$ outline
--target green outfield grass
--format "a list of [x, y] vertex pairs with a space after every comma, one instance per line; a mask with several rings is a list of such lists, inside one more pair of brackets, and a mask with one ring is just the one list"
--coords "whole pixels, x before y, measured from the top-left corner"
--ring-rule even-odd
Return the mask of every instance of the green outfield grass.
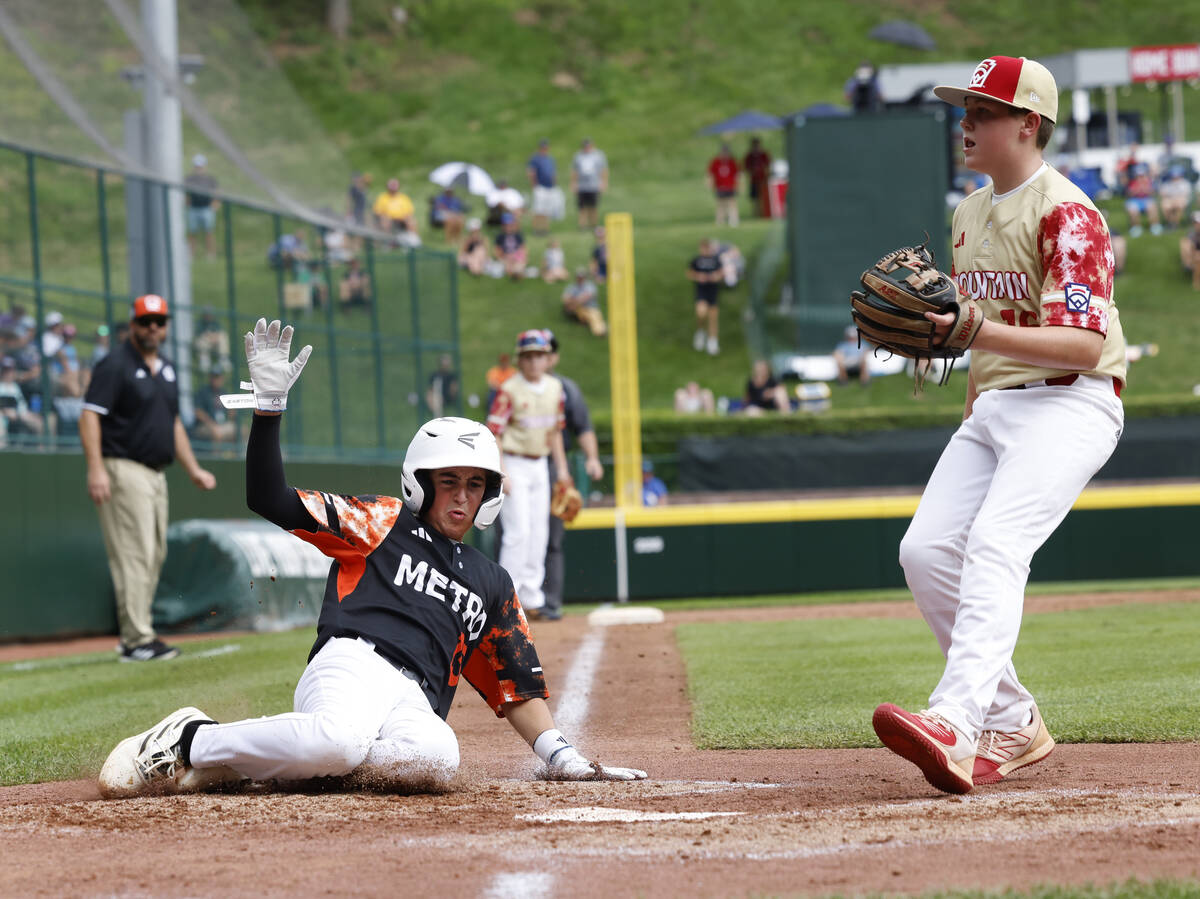
[[0, 785], [67, 779], [96, 774], [108, 751], [121, 739], [147, 727], [176, 708], [192, 704], [223, 720], [277, 713], [291, 709], [292, 695], [314, 637], [311, 627], [283, 633], [233, 637], [225, 636], [188, 644], [185, 653], [168, 664], [120, 664], [112, 652], [57, 657], [0, 665]]
[[[942, 671], [942, 656], [923, 621], [867, 618], [679, 625], [676, 634], [687, 668], [689, 694], [693, 703], [693, 739], [699, 747], [725, 749], [878, 746], [871, 728], [870, 711], [880, 702], [893, 701], [905, 707], [923, 708]], [[1200, 698], [1193, 687], [1200, 676], [1200, 662], [1195, 653], [1200, 627], [1194, 604], [1118, 605], [1082, 611], [1027, 616], [1014, 661], [1024, 683], [1035, 693], [1057, 740], [1065, 742], [1143, 742], [1200, 740]]]
[[[758, 623], [689, 624], [678, 627], [678, 641], [687, 665], [695, 744], [704, 748], [856, 747], [877, 745], [870, 728], [870, 710], [884, 699], [919, 708], [941, 673], [940, 655], [922, 621], [870, 618]], [[189, 643], [186, 652], [168, 665], [120, 665], [111, 651], [0, 664], [0, 786], [94, 775], [112, 745], [180, 706], [195, 705], [221, 721], [286, 711], [314, 634], [310, 628], [275, 634], [225, 636]], [[1200, 674], [1200, 662], [1193, 651], [1200, 634], [1193, 604], [1119, 606], [1027, 617], [1016, 661], [1023, 678], [1037, 695], [1058, 740], [1066, 742], [1137, 742], [1200, 740], [1200, 700], [1192, 688]], [[903, 594], [820, 594], [809, 597], [731, 598], [725, 606], [897, 599]], [[717, 602], [678, 601], [657, 604], [669, 609], [719, 606]], [[591, 608], [571, 606], [571, 614]], [[1098, 676], [1097, 659], [1106, 660]]]

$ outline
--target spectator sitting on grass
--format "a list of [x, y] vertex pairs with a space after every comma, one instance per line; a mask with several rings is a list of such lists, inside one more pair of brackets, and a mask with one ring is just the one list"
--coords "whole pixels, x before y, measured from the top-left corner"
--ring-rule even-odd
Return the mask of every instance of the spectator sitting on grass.
[[1200, 290], [1200, 211], [1192, 213], [1192, 229], [1180, 239], [1180, 256], [1183, 269], [1190, 273], [1193, 290]]
[[674, 395], [674, 412], [681, 414], [695, 414], [700, 413], [713, 414], [715, 410], [715, 401], [711, 389], [701, 387], [695, 380], [688, 382], [685, 386], [677, 389]]
[[388, 180], [385, 191], [378, 196], [373, 205], [373, 210], [379, 229], [394, 235], [397, 243], [412, 246], [421, 245], [414, 205], [410, 197], [401, 191], [399, 180], [393, 178]]
[[596, 286], [588, 277], [588, 269], [580, 266], [576, 271], [574, 281], [565, 288], [561, 296], [564, 314], [569, 318], [586, 324], [594, 336], [603, 336], [608, 332], [598, 300], [598, 292]]
[[1182, 226], [1184, 215], [1192, 200], [1193, 188], [1182, 166], [1173, 165], [1167, 171], [1158, 188], [1159, 200], [1164, 221], [1168, 228], [1178, 228]]
[[234, 439], [236, 432], [236, 425], [220, 401], [221, 394], [225, 392], [225, 374], [223, 368], [217, 367], [209, 371], [206, 384], [196, 390], [194, 396], [195, 422], [192, 431], [192, 438], [212, 443], [230, 442]]
[[861, 346], [857, 327], [851, 325], [846, 328], [843, 338], [835, 347], [832, 354], [838, 373], [838, 384], [847, 385], [851, 375], [856, 375], [860, 384], [865, 385], [870, 382], [869, 360], [870, 344], [863, 340]]
[[29, 409], [20, 386], [17, 382], [17, 365], [15, 359], [6, 355], [0, 361], [0, 415], [4, 420], [4, 428], [0, 429], [0, 438], [20, 434], [41, 435], [43, 423], [41, 417]]
[[454, 193], [453, 187], [447, 186], [442, 193], [435, 197], [432, 203], [431, 218], [434, 227], [443, 228], [445, 237], [448, 242], [456, 242], [461, 236], [465, 219], [466, 207], [462, 200]]
[[482, 231], [482, 222], [477, 218], [472, 218], [466, 224], [466, 234], [460, 245], [458, 255], [458, 265], [476, 277], [484, 274], [485, 267], [488, 260], [488, 249], [487, 240]]
[[747, 381], [742, 414], [749, 416], [759, 416], [769, 411], [790, 412], [790, 404], [785, 387], [775, 379], [766, 361], [757, 359], [753, 364], [751, 377]]
[[545, 283], [553, 283], [568, 280], [569, 275], [565, 266], [565, 255], [557, 238], [550, 239], [544, 252], [541, 273], [542, 278]]
[[501, 218], [502, 230], [496, 237], [494, 247], [494, 256], [504, 267], [504, 273], [515, 281], [524, 278], [527, 253], [524, 237], [520, 230], [516, 217], [511, 213], [505, 212]]
[[654, 475], [654, 465], [649, 459], [643, 459], [642, 466], [643, 477], [642, 486], [642, 504], [647, 507], [668, 505], [668, 490], [664, 482]]
[[371, 286], [369, 274], [362, 268], [358, 258], [354, 257], [350, 259], [345, 272], [339, 282], [339, 300], [343, 309], [348, 309], [354, 306], [369, 306], [371, 301]]
[[1130, 237], [1137, 237], [1143, 233], [1142, 221], [1144, 216], [1149, 220], [1151, 234], [1159, 234], [1162, 230], [1150, 166], [1146, 163], [1134, 162], [1127, 167], [1125, 174], [1126, 180], [1124, 187], [1125, 207], [1130, 219]]

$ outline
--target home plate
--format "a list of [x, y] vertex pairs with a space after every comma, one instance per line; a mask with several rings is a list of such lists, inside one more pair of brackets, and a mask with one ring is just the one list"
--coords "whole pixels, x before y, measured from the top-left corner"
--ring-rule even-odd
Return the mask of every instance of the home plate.
[[630, 624], [648, 624], [663, 623], [664, 615], [661, 609], [647, 606], [613, 605], [604, 605], [588, 614], [588, 624], [592, 626], [606, 626]]
[[615, 822], [626, 823], [701, 820], [719, 817], [730, 817], [745, 814], [741, 812], [659, 812], [600, 807], [578, 807], [542, 813], [532, 813], [515, 815], [516, 819], [542, 823], [600, 823]]

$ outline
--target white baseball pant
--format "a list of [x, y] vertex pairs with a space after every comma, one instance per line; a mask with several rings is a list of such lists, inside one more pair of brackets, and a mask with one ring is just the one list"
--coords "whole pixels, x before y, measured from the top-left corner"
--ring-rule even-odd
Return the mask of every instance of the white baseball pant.
[[930, 699], [929, 710], [940, 713], [973, 740], [985, 729], [1013, 731], [1029, 723], [1034, 698], [1019, 681], [1011, 661], [1020, 629], [1025, 588], [1032, 556], [1059, 525], [1087, 483], [1113, 452], [1123, 427], [1123, 407], [1109, 377], [1081, 376], [1073, 385], [985, 391], [943, 451], [900, 547], [900, 561], [913, 596], [948, 661], [941, 679]]
[[434, 712], [421, 686], [375, 652], [372, 643], [362, 638], [333, 638], [326, 643], [305, 669], [295, 689], [293, 713], [200, 727], [196, 732], [189, 757], [193, 768], [226, 766], [253, 780], [304, 780], [316, 777], [353, 774], [371, 785], [444, 783], [454, 776], [459, 763], [459, 749], [453, 730]]
[[545, 572], [545, 558], [549, 534], [550, 480], [545, 457], [532, 458], [506, 453], [503, 460], [505, 472], [509, 479], [509, 491], [501, 508], [502, 533], [499, 563], [509, 573], [523, 608], [527, 610], [541, 609], [546, 602], [542, 588]]

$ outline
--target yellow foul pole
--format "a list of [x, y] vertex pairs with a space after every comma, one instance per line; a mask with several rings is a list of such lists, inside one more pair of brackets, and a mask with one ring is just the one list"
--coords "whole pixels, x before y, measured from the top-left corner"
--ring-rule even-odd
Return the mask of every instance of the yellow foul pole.
[[638, 379], [637, 338], [632, 216], [627, 213], [609, 213], [605, 218], [608, 253], [608, 302], [611, 392], [614, 452], [614, 480], [616, 504], [619, 509], [641, 507], [641, 474], [640, 405]]

